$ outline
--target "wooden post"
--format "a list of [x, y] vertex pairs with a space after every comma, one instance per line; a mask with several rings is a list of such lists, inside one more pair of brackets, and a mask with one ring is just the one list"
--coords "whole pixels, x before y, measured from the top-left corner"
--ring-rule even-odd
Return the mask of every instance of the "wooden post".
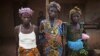
[[46, 18], [47, 20], [49, 15], [48, 12], [48, 8], [49, 0], [46, 0]]

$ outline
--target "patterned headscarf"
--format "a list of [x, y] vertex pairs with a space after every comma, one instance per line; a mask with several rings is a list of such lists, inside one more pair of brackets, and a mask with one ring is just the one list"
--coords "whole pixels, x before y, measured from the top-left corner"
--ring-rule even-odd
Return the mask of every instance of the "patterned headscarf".
[[70, 10], [69, 15], [71, 18], [71, 15], [75, 13], [79, 13], [81, 15], [82, 14], [81, 9], [76, 6], [74, 8]]
[[31, 9], [27, 7], [25, 8], [23, 8], [19, 9], [19, 14], [22, 16], [32, 16], [32, 15], [34, 11]]
[[58, 2], [52, 1], [54, 2], [50, 2], [49, 6], [48, 4], [48, 10], [51, 6], [52, 7], [58, 8], [57, 9], [60, 13], [61, 8], [60, 4], [56, 3]]
[[76, 6], [74, 8], [70, 10], [69, 15], [69, 20], [70, 22], [71, 15], [75, 13], [80, 13], [78, 14], [82, 15], [81, 9]]
[[81, 9], [76, 6], [72, 9], [71, 9], [69, 14], [72, 15], [70, 14], [77, 13], [82, 14]]

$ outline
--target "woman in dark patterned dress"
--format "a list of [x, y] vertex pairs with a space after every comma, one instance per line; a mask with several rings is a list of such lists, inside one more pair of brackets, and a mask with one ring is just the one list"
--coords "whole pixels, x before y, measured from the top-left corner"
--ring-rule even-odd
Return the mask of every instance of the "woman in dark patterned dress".
[[44, 49], [43, 47], [43, 52], [45, 56], [62, 56], [63, 50], [63, 48], [62, 41], [63, 43], [62, 39], [61, 34], [62, 36], [62, 28], [61, 24], [62, 26], [62, 21], [61, 20], [57, 18], [58, 14], [59, 13], [61, 8], [59, 4], [53, 1], [54, 2], [50, 2], [49, 6], [48, 4], [48, 9], [49, 17], [42, 21], [40, 27], [40, 32], [43, 33], [44, 38], [43, 45]]

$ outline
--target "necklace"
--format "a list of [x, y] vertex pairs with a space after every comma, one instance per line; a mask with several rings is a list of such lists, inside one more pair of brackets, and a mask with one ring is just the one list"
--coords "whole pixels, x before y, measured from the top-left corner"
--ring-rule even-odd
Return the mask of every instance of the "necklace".
[[47, 24], [48, 27], [49, 25], [48, 32], [50, 33], [54, 35], [52, 36], [56, 36], [58, 33], [58, 27], [57, 23], [58, 23], [56, 19], [55, 19], [52, 25], [51, 24], [50, 20], [47, 21], [48, 26]]

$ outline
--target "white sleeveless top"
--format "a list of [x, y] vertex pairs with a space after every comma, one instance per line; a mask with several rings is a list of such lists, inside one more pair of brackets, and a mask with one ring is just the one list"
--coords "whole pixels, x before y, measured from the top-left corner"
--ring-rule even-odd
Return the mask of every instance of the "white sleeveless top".
[[21, 26], [20, 26], [19, 39], [19, 46], [24, 48], [27, 49], [36, 48], [37, 47], [36, 42], [36, 36], [33, 30], [31, 33], [27, 34], [22, 33], [21, 30]]

